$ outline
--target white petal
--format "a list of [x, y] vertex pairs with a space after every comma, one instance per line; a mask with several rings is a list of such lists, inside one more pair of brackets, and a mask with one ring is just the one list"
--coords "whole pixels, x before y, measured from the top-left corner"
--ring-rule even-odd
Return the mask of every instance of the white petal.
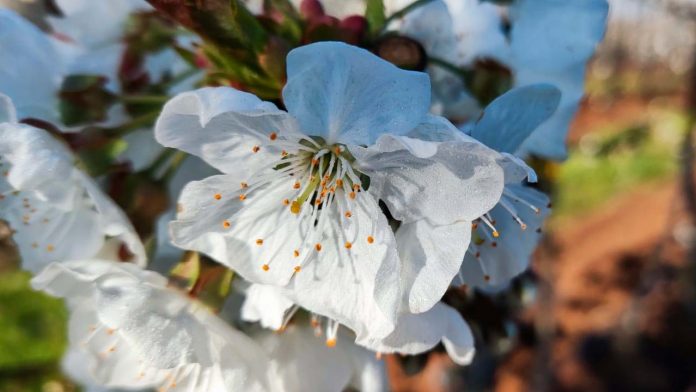
[[514, 153], [533, 132], [556, 111], [561, 98], [560, 90], [550, 84], [536, 84], [523, 87], [514, 88], [496, 99], [486, 107], [481, 118], [477, 123], [472, 131], [471, 136], [493, 149], [500, 152]]
[[[200, 305], [193, 303], [183, 295], [166, 288], [166, 280], [150, 272], [135, 269], [122, 263], [94, 260], [52, 264], [32, 282], [33, 286], [55, 295], [72, 294], [65, 291], [65, 282], [70, 281], [90, 292], [91, 296], [79, 296], [79, 301], [68, 299], [71, 304], [70, 337], [72, 345], [91, 355], [94, 366], [93, 377], [105, 386], [128, 388], [160, 387], [173, 391], [206, 390], [230, 391], [235, 390], [265, 390], [267, 359], [259, 347], [241, 333], [233, 329]], [[102, 264], [95, 268], [90, 264]]]
[[396, 238], [403, 265], [402, 274], [402, 283], [404, 287], [404, 299], [406, 308], [411, 313], [418, 313], [425, 312], [437, 303], [442, 297], [459, 270], [471, 237], [471, 222], [460, 222], [449, 225], [433, 226], [425, 220], [421, 220], [411, 223], [402, 224], [397, 231]]
[[400, 315], [397, 329], [388, 337], [381, 339], [366, 338], [355, 342], [375, 351], [386, 353], [418, 354], [429, 350], [439, 343], [442, 342], [453, 361], [463, 366], [471, 363], [475, 352], [473, 336], [469, 327], [456, 310], [439, 302], [431, 309], [425, 313], [415, 314], [405, 313]]
[[[354, 202], [348, 202], [346, 197], [338, 197], [338, 208], [329, 208], [331, 215], [326, 223], [331, 226], [322, 233], [322, 248], [294, 278], [285, 293], [293, 302], [313, 312], [338, 321], [351, 329], [359, 336], [370, 334], [374, 336], [385, 336], [393, 330], [400, 299], [401, 284], [399, 278], [401, 271], [401, 263], [397, 254], [393, 233], [377, 203], [368, 193], [360, 192]], [[344, 211], [352, 211], [352, 218], [344, 218]], [[348, 241], [351, 245], [350, 249], [345, 248]]]
[[550, 83], [560, 88], [562, 93], [562, 99], [557, 113], [527, 140], [521, 151], [555, 159], [565, 158], [565, 139], [569, 124], [575, 113], [583, 92], [585, 65], [604, 35], [608, 5], [605, 0], [565, 1], [543, 0], [525, 0], [517, 3], [511, 8], [511, 21], [512, 65], [515, 70], [515, 82], [518, 86], [541, 82]]
[[363, 145], [374, 143], [381, 133], [404, 134], [419, 124], [428, 111], [430, 103], [430, 88], [428, 75], [422, 73], [402, 70], [363, 49], [336, 42], [320, 42], [294, 49], [287, 57], [288, 80], [283, 92], [283, 98], [289, 112], [300, 121], [304, 133], [325, 138], [329, 144], [336, 143]]
[[[197, 250], [232, 268], [246, 279], [254, 282], [281, 285], [287, 284], [293, 273], [297, 261], [293, 257], [294, 250], [300, 249], [309, 223], [309, 216], [291, 214], [287, 206], [283, 205], [283, 200], [292, 198], [293, 192], [292, 183], [266, 185], [247, 195], [244, 201], [239, 200], [240, 184], [250, 179], [239, 172], [232, 174], [213, 176], [201, 181], [191, 182], [185, 187], [179, 200], [179, 213], [176, 220], [170, 224], [172, 243], [184, 249]], [[271, 265], [267, 271], [261, 268], [265, 264]], [[215, 199], [215, 195], [220, 195], [220, 200]]]
[[125, 216], [112, 201], [99, 190], [93, 180], [73, 166], [74, 158], [64, 146], [45, 131], [21, 124], [0, 123], [0, 161], [5, 175], [0, 181], [0, 217], [9, 222], [16, 232], [14, 238], [17, 243], [26, 268], [35, 272], [50, 262], [74, 258], [92, 257], [99, 251], [108, 236], [119, 237], [136, 257], [136, 261], [143, 263], [145, 258], [143, 247], [137, 235]]
[[[464, 279], [464, 283], [472, 286], [489, 289], [493, 289], [504, 286], [528, 267], [531, 256], [537, 245], [541, 236], [538, 232], [550, 211], [547, 207], [548, 199], [544, 194], [531, 188], [520, 185], [508, 185], [505, 187], [515, 195], [538, 208], [540, 212], [536, 213], [528, 206], [511, 198], [503, 197], [515, 210], [520, 219], [527, 225], [523, 230], [519, 223], [511, 219], [511, 214], [500, 205], [496, 206], [490, 213], [492, 217], [496, 222], [496, 229], [500, 232], [500, 237], [492, 239], [481, 231], [489, 230], [479, 223], [471, 248], [461, 266], [460, 276]], [[491, 246], [494, 240], [496, 246]], [[474, 257], [479, 252], [479, 258]]]
[[374, 354], [354, 344], [348, 336], [340, 331], [336, 346], [331, 348], [326, 346], [323, 338], [315, 336], [309, 325], [294, 324], [289, 326], [282, 334], [261, 333], [256, 338], [271, 356], [271, 369], [279, 383], [279, 390], [290, 392], [297, 391], [343, 391], [350, 386], [364, 392], [377, 392], [389, 390], [383, 362], [376, 359]]
[[15, 108], [10, 97], [0, 93], [0, 123], [8, 122], [12, 123], [17, 121], [17, 117]]
[[426, 219], [435, 224], [449, 224], [460, 220], [471, 221], [492, 208], [499, 199], [503, 186], [503, 171], [496, 161], [499, 157], [495, 152], [476, 142], [462, 141], [439, 143], [423, 141], [416, 139], [383, 135], [375, 145], [368, 148], [350, 148], [357, 161], [359, 169], [370, 177], [370, 192], [386, 203], [391, 213], [398, 221], [411, 222], [421, 219]]
[[[296, 138], [297, 125], [294, 119], [285, 112], [279, 110], [271, 103], [262, 101], [254, 95], [226, 87], [211, 88], [209, 87], [177, 95], [165, 105], [155, 127], [155, 136], [158, 142], [165, 146], [179, 149], [199, 157], [222, 172], [229, 173], [248, 167], [267, 163], [269, 156], [273, 154], [280, 154], [282, 148], [273, 146], [270, 142], [270, 136], [273, 132], [284, 137]], [[253, 152], [255, 146], [260, 146], [259, 152]]]
[[283, 321], [286, 311], [294, 305], [293, 302], [286, 298], [277, 287], [268, 285], [255, 284], [251, 284], [246, 293], [246, 297], [241, 309], [241, 318], [246, 321], [255, 322], [259, 322], [265, 328], [276, 330], [282, 329]]
[[58, 54], [54, 48], [51, 39], [31, 23], [7, 8], [0, 8], [0, 53], [4, 53], [0, 60], [0, 92], [7, 95], [14, 101], [17, 117], [21, 119], [31, 117], [58, 124], [59, 117], [57, 92], [61, 86], [64, 70]]

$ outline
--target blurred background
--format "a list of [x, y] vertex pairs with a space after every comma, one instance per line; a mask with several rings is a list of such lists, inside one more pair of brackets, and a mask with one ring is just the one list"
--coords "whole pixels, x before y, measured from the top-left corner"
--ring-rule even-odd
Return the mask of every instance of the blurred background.
[[[468, 368], [455, 367], [443, 352], [408, 358], [386, 356], [394, 391], [494, 390], [499, 391], [555, 390], [562, 391], [696, 391], [696, 278], [694, 250], [696, 202], [692, 129], [694, 125], [696, 80], [692, 71], [696, 57], [696, 0], [609, 0], [611, 8], [607, 35], [587, 73], [587, 95], [569, 136], [570, 157], [562, 164], [538, 163], [548, 191], [552, 194], [554, 210], [531, 271], [516, 280], [507, 292], [490, 297], [480, 294], [460, 305], [466, 318], [476, 320], [481, 341], [476, 362]], [[8, 269], [0, 257], [0, 391], [72, 391], [80, 389], [60, 374], [60, 359], [65, 346], [66, 314], [61, 302], [29, 290], [27, 274]], [[7, 254], [12, 251], [8, 231], [0, 232], [0, 249]], [[0, 0], [0, 4], [31, 6], [32, 1]]]

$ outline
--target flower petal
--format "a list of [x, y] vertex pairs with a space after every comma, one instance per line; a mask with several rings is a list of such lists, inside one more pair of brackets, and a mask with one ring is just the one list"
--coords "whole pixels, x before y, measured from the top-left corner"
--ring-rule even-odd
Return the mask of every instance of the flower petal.
[[251, 284], [246, 293], [245, 299], [241, 309], [241, 317], [243, 321], [260, 322], [262, 327], [280, 331], [283, 325], [283, 321], [286, 311], [291, 308], [294, 304], [281, 293], [280, 289], [274, 286], [258, 284]]
[[433, 307], [442, 297], [460, 268], [471, 236], [471, 222], [460, 222], [449, 225], [433, 226], [426, 219], [410, 223], [402, 224], [397, 231], [396, 236], [400, 256], [403, 264], [402, 275], [402, 283], [404, 287], [404, 304], [410, 313], [422, 313]]
[[[548, 213], [548, 199], [544, 194], [529, 187], [518, 185], [506, 185], [506, 195], [503, 199], [508, 205], [526, 225], [524, 229], [515, 220], [511, 219], [511, 214], [501, 205], [496, 206], [490, 213], [501, 236], [491, 240], [482, 230], [489, 230], [480, 223], [475, 235], [477, 240], [472, 241], [471, 247], [461, 266], [460, 276], [467, 285], [488, 289], [488, 290], [503, 287], [512, 279], [524, 271], [529, 265], [530, 259], [541, 237], [539, 232]], [[527, 203], [539, 209], [537, 214]]]
[[563, 95], [557, 113], [528, 139], [522, 147], [521, 151], [555, 159], [565, 159], [565, 139], [570, 121], [573, 117], [583, 93], [585, 66], [605, 32], [608, 5], [606, 0], [566, 1], [542, 0], [525, 0], [516, 3], [510, 10], [511, 21], [512, 65], [515, 70], [516, 85], [526, 85], [539, 82], [550, 83], [560, 88]]
[[289, 112], [298, 119], [305, 134], [324, 137], [329, 144], [336, 143], [362, 145], [371, 144], [382, 134], [404, 134], [419, 124], [428, 111], [430, 103], [430, 87], [428, 75], [422, 73], [402, 70], [365, 50], [338, 42], [320, 42], [295, 49], [289, 53], [287, 60], [288, 80], [283, 92], [283, 98]]
[[[329, 208], [331, 214], [326, 221], [329, 226], [323, 233], [321, 252], [297, 273], [284, 293], [294, 302], [310, 311], [335, 320], [350, 328], [359, 336], [370, 334], [374, 336], [385, 336], [393, 330], [400, 299], [400, 283], [401, 263], [396, 251], [396, 243], [391, 229], [377, 203], [368, 193], [360, 192], [355, 200], [349, 202], [346, 196], [337, 198], [337, 208]], [[349, 218], [344, 217], [346, 210], [353, 215]]]
[[89, 296], [67, 297], [72, 311], [69, 328], [71, 344], [92, 356], [94, 378], [105, 386], [129, 388], [162, 387], [172, 391], [207, 390], [229, 391], [234, 390], [265, 390], [267, 359], [260, 348], [243, 334], [231, 328], [210, 312], [189, 301], [185, 296], [166, 288], [166, 280], [153, 273], [135, 269], [122, 263], [94, 260], [85, 260], [51, 265], [31, 282], [35, 288], [43, 289], [55, 295], [72, 294], [74, 290], [65, 291], [66, 281], [82, 287], [81, 292], [92, 292]]
[[392, 334], [383, 339], [365, 338], [355, 342], [375, 351], [387, 353], [418, 354], [429, 350], [440, 342], [442, 342], [453, 361], [463, 366], [471, 363], [475, 352], [473, 335], [469, 327], [456, 310], [439, 302], [431, 309], [424, 313], [416, 314], [404, 313], [400, 315], [397, 327]]
[[13, 123], [17, 121], [16, 111], [11, 99], [7, 96], [1, 93], [0, 94], [0, 123], [8, 122]]
[[61, 85], [63, 77], [63, 66], [56, 51], [50, 38], [30, 22], [14, 12], [6, 8], [0, 8], [0, 53], [4, 53], [0, 61], [0, 91], [12, 99], [16, 108], [16, 114], [19, 119], [30, 118], [36, 118], [56, 124], [59, 123], [58, 100], [57, 92]]
[[394, 218], [404, 222], [411, 222], [421, 219], [427, 219], [434, 224], [449, 224], [460, 220], [471, 221], [492, 208], [498, 200], [503, 188], [503, 171], [496, 161], [501, 156], [475, 141], [459, 141], [439, 143], [389, 135], [383, 135], [375, 145], [368, 148], [351, 147], [351, 152], [357, 160], [358, 169], [370, 177], [370, 191], [377, 198], [385, 202]]
[[177, 95], [165, 104], [155, 127], [155, 136], [158, 142], [167, 147], [173, 147], [200, 157], [212, 166], [225, 173], [233, 172], [241, 168], [266, 163], [271, 154], [280, 154], [282, 147], [276, 147], [270, 138], [271, 133], [291, 138], [296, 137], [297, 124], [295, 120], [285, 112], [279, 110], [271, 103], [262, 101], [254, 95], [226, 87], [211, 88], [209, 87]]
[[549, 118], [555, 111], [561, 99], [561, 93], [556, 87], [546, 84], [538, 84], [515, 88], [500, 96], [487, 106], [481, 118], [476, 124], [471, 132], [471, 136], [493, 149], [500, 152], [514, 153], [536, 128]]

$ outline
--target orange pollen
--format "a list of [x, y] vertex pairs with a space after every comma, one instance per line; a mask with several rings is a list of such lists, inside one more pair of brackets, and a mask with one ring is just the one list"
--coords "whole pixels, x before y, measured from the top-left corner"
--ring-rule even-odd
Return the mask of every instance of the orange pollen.
[[499, 236], [499, 232], [497, 231], [493, 231], [492, 235], [494, 236], [492, 237], [498, 238]]
[[316, 243], [318, 244], [315, 244], [315, 248], [317, 252], [318, 250], [318, 252], [322, 250], [322, 245], [320, 243]]
[[268, 271], [270, 268], [268, 264], [264, 264], [263, 263], [262, 268], [264, 271]]
[[227, 229], [229, 229], [231, 227], [231, 223], [227, 220], [223, 221], [223, 227]]
[[360, 189], [360, 185], [358, 184], [354, 184], [353, 187], [354, 190], [357, 191]]
[[293, 252], [293, 256], [295, 257], [299, 257], [300, 253], [298, 250], [294, 250]]
[[214, 195], [214, 197], [216, 200], [220, 200], [222, 197], [222, 195], [218, 193]]
[[269, 136], [270, 140], [272, 140], [273, 141], [277, 139], [277, 134], [276, 132], [272, 132]]
[[337, 342], [335, 338], [331, 338], [326, 340], [326, 346], [330, 348], [331, 348], [335, 347]]
[[255, 153], [257, 153], [260, 149], [260, 147], [259, 146], [255, 146], [252, 148], [252, 152]]
[[342, 179], [338, 179], [336, 180], [336, 184], [338, 187], [342, 187], [343, 185], [343, 181]]
[[262, 245], [264, 241], [262, 240], [264, 239], [257, 239], [256, 242], [256, 244], [260, 246], [261, 245]]
[[315, 201], [315, 205], [319, 205], [324, 201], [320, 198], [317, 198]]
[[351, 199], [355, 199], [356, 197], [356, 193], [354, 192], [350, 192], [349, 194], [349, 198]]
[[287, 151], [283, 150], [281, 152], [281, 157], [287, 157], [288, 155]]
[[298, 265], [294, 267], [294, 271], [297, 273], [299, 273], [301, 270], [301, 266]]
[[345, 244], [345, 248], [347, 249], [351, 249], [352, 247], [352, 243], [350, 242], [346, 242]]
[[301, 210], [301, 204], [297, 201], [293, 201], [291, 204], [290, 209], [291, 213], [295, 214], [299, 214]]
[[368, 236], [367, 238], [367, 242], [370, 244], [374, 243], [374, 237], [372, 236]]
[[352, 217], [352, 213], [350, 211], [346, 211], [345, 213], [345, 217], [347, 218], [351, 218]]
[[240, 185], [241, 189], [249, 188], [248, 187], [248, 183], [244, 182], [241, 182]]
[[300, 182], [295, 182], [295, 184], [293, 186], [294, 189], [299, 189], [301, 186]]
[[239, 199], [242, 201], [246, 200], [247, 196], [244, 194], [240, 194]]
[[283, 203], [283, 205], [287, 206], [291, 203], [290, 202], [288, 199], [284, 199], [282, 203]]

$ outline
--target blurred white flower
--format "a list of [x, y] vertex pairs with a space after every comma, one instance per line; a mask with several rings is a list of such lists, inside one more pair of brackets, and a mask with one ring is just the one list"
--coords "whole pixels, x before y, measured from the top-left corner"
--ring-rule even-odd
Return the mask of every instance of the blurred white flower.
[[32, 286], [54, 296], [65, 298], [70, 309], [69, 337], [72, 348], [89, 357], [90, 373], [94, 380], [105, 387], [128, 388], [157, 388], [161, 391], [260, 391], [271, 390], [268, 378], [268, 359], [261, 348], [245, 335], [232, 328], [202, 305], [167, 287], [167, 280], [158, 274], [143, 270], [132, 264], [92, 259], [51, 264], [32, 280]]
[[561, 94], [556, 87], [546, 84], [537, 84], [513, 89], [499, 97], [486, 107], [479, 122], [463, 130], [487, 146], [508, 156], [506, 168], [506, 184], [501, 198], [497, 205], [474, 223], [474, 234], [458, 278], [454, 281], [489, 290], [502, 287], [527, 268], [532, 254], [540, 238], [541, 227], [549, 211], [549, 198], [542, 193], [523, 184], [528, 181], [536, 183], [536, 174], [525, 163], [511, 155], [549, 118], [553, 116], [560, 102]]
[[[170, 226], [175, 246], [200, 251], [227, 265], [250, 281], [288, 287], [292, 300], [312, 311], [341, 321], [359, 334], [388, 335], [393, 328], [402, 292], [414, 312], [422, 312], [436, 304], [460, 267], [470, 233], [471, 221], [495, 205], [503, 189], [503, 171], [496, 161], [500, 156], [472, 139], [447, 142], [430, 142], [407, 137], [420, 132], [460, 132], [444, 119], [429, 116], [429, 82], [425, 74], [401, 70], [364, 50], [339, 43], [320, 43], [297, 48], [288, 55], [288, 82], [282, 94], [289, 114], [249, 94], [229, 88], [209, 88], [179, 95], [166, 104], [155, 128], [156, 138], [165, 146], [177, 148], [198, 156], [225, 174], [187, 185], [179, 202], [179, 216]], [[393, 217], [405, 226], [421, 228], [417, 240], [448, 249], [436, 258], [429, 255], [416, 266], [404, 266], [397, 254], [395, 238], [377, 201], [382, 199]]]
[[[135, 262], [144, 263], [145, 252], [138, 236], [122, 211], [103, 193], [92, 179], [75, 166], [75, 159], [69, 150], [47, 132], [27, 125], [10, 122], [0, 123], [0, 213], [0, 218], [8, 222], [14, 232], [13, 238], [18, 245], [25, 269], [36, 272], [50, 262], [80, 257], [93, 257], [104, 247], [108, 239], [114, 237], [119, 245], [126, 245], [121, 250], [122, 256], [132, 257]], [[1, 112], [12, 113], [13, 109], [8, 98], [0, 95], [0, 102], [8, 103]]]
[[[554, 159], [565, 158], [565, 139], [570, 122], [574, 116], [583, 93], [585, 66], [604, 34], [608, 7], [606, 0], [519, 0], [505, 7], [478, 0], [435, 0], [412, 11], [396, 23], [396, 28], [402, 33], [419, 41], [430, 55], [460, 67], [470, 66], [476, 59], [491, 58], [508, 66], [513, 74], [515, 87], [538, 83], [550, 83], [561, 89], [562, 97], [558, 110], [545, 124], [520, 147], [520, 151]], [[434, 100], [435, 108], [444, 115], [457, 119], [474, 119], [478, 117], [478, 109], [465, 89], [460, 78], [437, 66], [431, 66], [429, 70], [433, 78]], [[505, 14], [511, 27], [508, 35], [503, 31]], [[408, 5], [409, 1], [395, 0], [401, 6]]]

